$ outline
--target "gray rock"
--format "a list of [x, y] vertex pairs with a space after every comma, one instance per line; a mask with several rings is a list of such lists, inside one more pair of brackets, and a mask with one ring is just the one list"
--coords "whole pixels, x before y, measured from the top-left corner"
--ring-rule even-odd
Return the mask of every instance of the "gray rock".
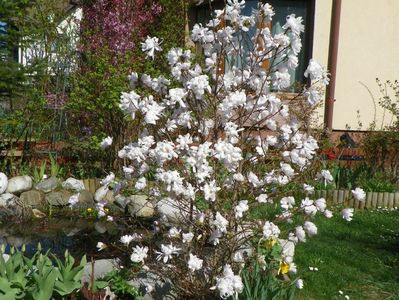
[[32, 178], [26, 175], [25, 176], [21, 176], [13, 177], [8, 181], [7, 191], [8, 193], [12, 193], [18, 195], [21, 193], [32, 189]]
[[101, 187], [97, 189], [94, 195], [94, 200], [97, 202], [99, 202], [103, 200], [106, 196], [109, 191], [107, 186], [101, 186]]
[[7, 205], [7, 200], [0, 196], [0, 207], [6, 207]]
[[107, 230], [105, 222], [103, 222], [99, 221], [101, 222], [96, 222], [94, 225], [95, 230], [101, 234], [105, 233]]
[[64, 189], [68, 189], [73, 190], [79, 192], [85, 189], [85, 188], [84, 184], [82, 180], [80, 180], [70, 177], [62, 183], [62, 186]]
[[120, 207], [124, 210], [126, 207], [129, 201], [128, 198], [125, 197], [121, 195], [117, 195], [116, 197], [115, 195], [115, 200], [114, 204], [118, 205]]
[[73, 228], [71, 229], [63, 229], [63, 233], [64, 232], [66, 236], [70, 237], [74, 236], [82, 230], [81, 228]]
[[10, 193], [4, 193], [0, 195], [0, 205], [1, 207], [5, 207], [16, 204], [15, 203], [17, 199], [18, 201], [18, 197]]
[[57, 178], [55, 177], [51, 177], [49, 178], [44, 180], [38, 183], [35, 187], [36, 190], [42, 191], [46, 193], [53, 191], [58, 186], [59, 182]]
[[17, 236], [11, 236], [11, 235], [6, 237], [6, 240], [9, 245], [16, 247], [20, 247], [25, 244], [26, 245], [27, 243], [28, 245], [31, 240], [31, 239], [27, 237]]
[[150, 217], [154, 216], [154, 205], [150, 202], [147, 200], [147, 196], [143, 195], [133, 195], [128, 197], [128, 210], [131, 216], [140, 217]]
[[78, 207], [83, 208], [94, 207], [95, 203], [94, 201], [94, 197], [92, 193], [86, 190], [81, 190], [79, 194], [79, 201], [77, 205]]
[[60, 191], [57, 191], [46, 194], [45, 199], [48, 204], [54, 206], [67, 206], [69, 203], [69, 199], [72, 195], [72, 193], [68, 191], [64, 190]]
[[37, 207], [43, 206], [45, 202], [45, 195], [42, 191], [36, 190], [29, 190], [31, 191], [23, 192], [20, 196], [20, 198], [21, 202], [28, 206]]
[[[165, 281], [159, 276], [149, 271], [150, 272], [139, 272], [134, 278], [127, 282], [134, 287], [139, 291], [139, 294], [144, 295], [141, 299], [146, 300], [166, 300], [177, 299], [177, 295], [173, 290], [173, 285], [169, 279]], [[151, 294], [146, 293], [146, 286], [151, 285], [154, 288]]]
[[118, 269], [119, 264], [118, 259], [101, 259], [94, 261], [94, 263], [90, 262], [87, 263], [84, 268], [81, 281], [82, 283], [91, 282], [91, 278], [93, 274], [94, 280], [96, 280], [102, 278], [107, 274], [113, 271]]
[[179, 209], [179, 207], [178, 203], [174, 200], [170, 198], [165, 198], [163, 199], [162, 199], [157, 203], [156, 207], [159, 213], [162, 217], [166, 217], [166, 219], [170, 222], [177, 222], [183, 220], [184, 220], [184, 215], [183, 211]]
[[2, 194], [6, 191], [8, 184], [8, 179], [6, 175], [4, 173], [0, 172], [0, 194]]
[[111, 236], [121, 235], [120, 234], [120, 229], [115, 222], [113, 222], [107, 221], [105, 224], [106, 229], [108, 234]]
[[109, 190], [106, 194], [104, 198], [102, 199], [105, 201], [109, 204], [113, 204], [115, 202], [115, 198], [113, 193], [114, 192]]
[[20, 201], [16, 202], [15, 201], [12, 205], [11, 203], [6, 207], [0, 209], [0, 219], [16, 218], [19, 221], [24, 221], [28, 220], [32, 218], [32, 207], [27, 205], [21, 205]]

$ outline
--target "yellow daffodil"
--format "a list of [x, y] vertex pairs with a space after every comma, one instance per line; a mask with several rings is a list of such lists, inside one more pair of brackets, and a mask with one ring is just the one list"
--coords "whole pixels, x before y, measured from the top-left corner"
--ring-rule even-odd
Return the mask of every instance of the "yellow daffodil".
[[279, 267], [278, 274], [287, 274], [289, 272], [290, 266], [289, 264], [283, 261], [280, 261], [280, 265]]

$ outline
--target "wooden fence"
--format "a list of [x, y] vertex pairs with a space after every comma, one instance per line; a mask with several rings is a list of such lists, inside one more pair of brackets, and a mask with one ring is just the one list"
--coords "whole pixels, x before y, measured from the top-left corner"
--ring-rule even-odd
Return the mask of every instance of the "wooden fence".
[[346, 206], [352, 207], [356, 209], [373, 209], [381, 207], [384, 208], [392, 208], [399, 207], [399, 192], [392, 193], [386, 192], [367, 192], [365, 201], [359, 201], [354, 198], [350, 190], [319, 190], [315, 192], [316, 198], [325, 198], [328, 204], [342, 204]]
[[84, 179], [82, 180], [85, 187], [85, 189], [94, 194], [96, 191], [100, 186], [100, 179], [96, 178], [91, 178], [93, 179]]

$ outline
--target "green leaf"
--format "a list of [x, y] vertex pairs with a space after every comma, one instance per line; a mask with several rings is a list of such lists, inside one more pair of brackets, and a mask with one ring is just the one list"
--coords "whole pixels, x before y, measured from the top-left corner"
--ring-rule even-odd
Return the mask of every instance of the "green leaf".
[[11, 282], [4, 278], [0, 278], [0, 299], [9, 300], [19, 299], [19, 296], [21, 296], [22, 292], [20, 289], [13, 287], [12, 286]]
[[54, 289], [57, 293], [63, 296], [67, 295], [73, 292], [73, 291], [82, 287], [81, 278], [87, 261], [84, 255], [81, 260], [79, 265], [76, 267], [74, 267], [75, 259], [66, 251], [64, 256], [66, 261], [63, 264], [57, 257], [53, 256], [56, 262], [59, 271], [59, 275], [58, 279], [55, 284]]
[[39, 270], [39, 274], [34, 274], [33, 277], [37, 284], [35, 291], [32, 294], [33, 298], [37, 300], [48, 300], [52, 298], [55, 282], [57, 278], [57, 274], [56, 269], [55, 270], [53, 266], [50, 267], [46, 265], [44, 265], [43, 269]]
[[271, 254], [272, 257], [275, 258], [280, 258], [282, 253], [283, 248], [282, 247], [280, 244], [275, 244], [272, 249]]
[[94, 281], [92, 289], [94, 290], [92, 291], [98, 291], [98, 290], [106, 288], [108, 285], [109, 287], [109, 282], [107, 281]]

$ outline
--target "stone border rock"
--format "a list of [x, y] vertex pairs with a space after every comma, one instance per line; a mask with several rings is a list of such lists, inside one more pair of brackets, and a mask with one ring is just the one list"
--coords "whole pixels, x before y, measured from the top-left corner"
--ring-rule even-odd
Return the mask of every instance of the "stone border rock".
[[153, 203], [149, 201], [145, 195], [134, 195], [127, 197], [120, 195], [114, 195], [113, 191], [109, 190], [108, 186], [99, 186], [99, 179], [90, 179], [80, 180], [70, 177], [64, 181], [54, 177], [47, 178], [34, 185], [32, 178], [26, 175], [22, 176], [16, 176], [9, 179], [4, 173], [0, 173], [0, 207], [9, 208], [12, 212], [12, 208], [16, 206], [36, 210], [35, 216], [42, 215], [37, 211], [46, 209], [50, 206], [55, 207], [66, 207], [70, 205], [71, 197], [75, 195], [74, 206], [79, 209], [84, 209], [95, 206], [97, 202], [105, 203], [110, 207], [118, 208], [118, 212], [129, 213], [132, 217], [147, 218], [152, 218], [155, 214], [155, 207]]

